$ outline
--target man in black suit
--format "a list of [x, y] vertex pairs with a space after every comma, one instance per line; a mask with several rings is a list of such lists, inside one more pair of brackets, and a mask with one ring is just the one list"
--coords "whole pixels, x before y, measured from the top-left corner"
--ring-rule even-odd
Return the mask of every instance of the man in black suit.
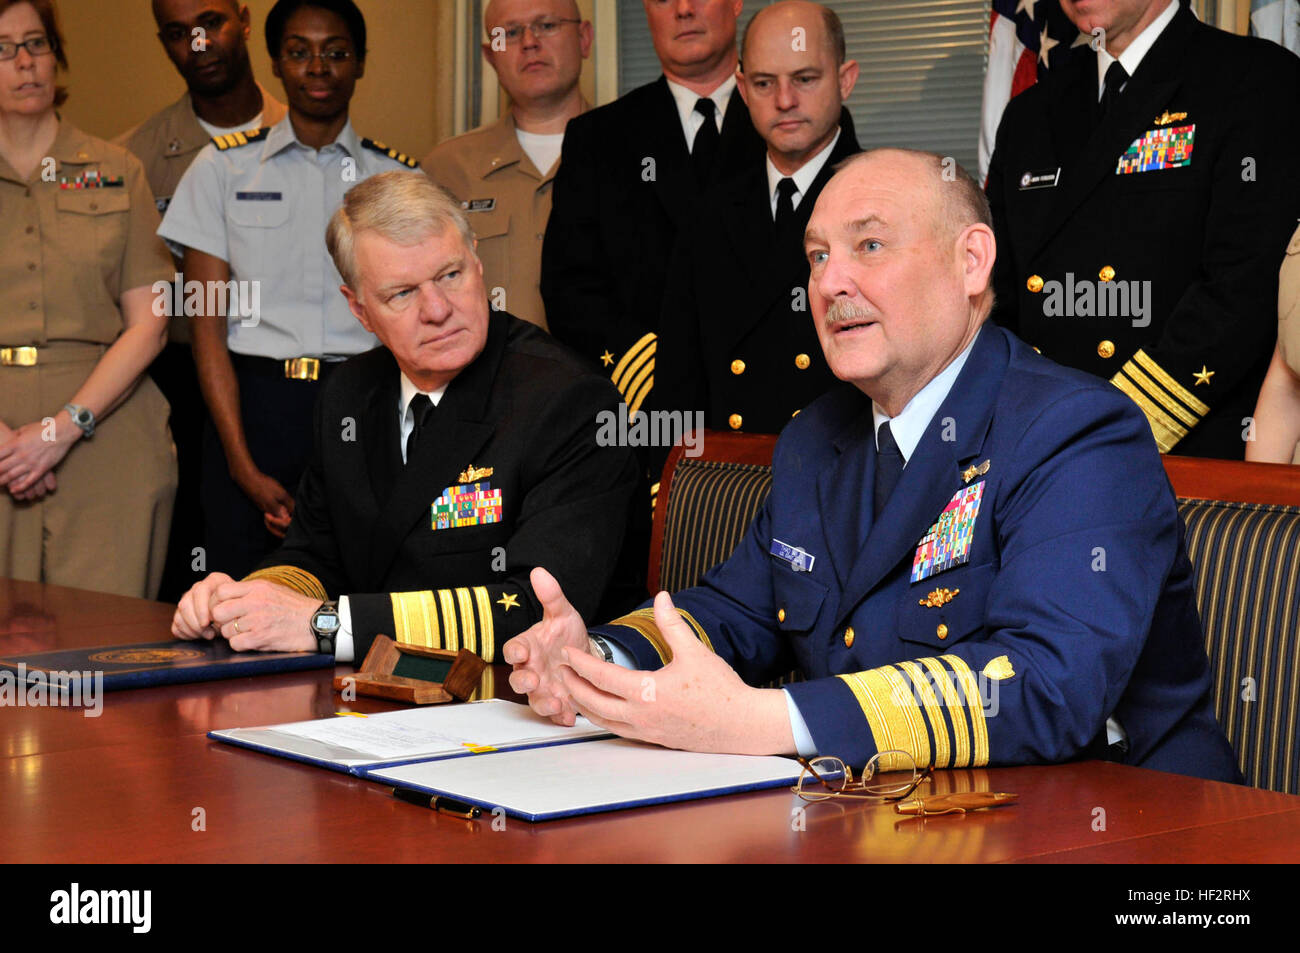
[[1201, 24], [1174, 0], [1062, 0], [1062, 8], [1081, 32], [1096, 38], [1048, 76], [1009, 103], [1000, 125], [987, 186], [997, 232], [996, 317], [1051, 359], [1108, 378], [1133, 398], [1146, 414], [1162, 452], [1242, 459], [1254, 402], [1273, 350], [1279, 266], [1300, 208], [1300, 60], [1272, 42], [1232, 35]]
[[611, 103], [569, 121], [542, 254], [541, 288], [551, 333], [590, 360], [601, 362], [634, 413], [651, 394], [662, 296], [675, 236], [701, 196], [763, 148], [736, 86], [736, 22], [743, 0], [645, 0], [648, 24], [665, 75]]
[[[808, 265], [802, 238], [817, 197], [841, 160], [859, 151], [851, 117], [843, 105], [857, 81], [858, 63], [846, 60], [844, 33], [839, 17], [829, 8], [803, 0], [790, 0], [762, 9], [749, 24], [744, 37], [739, 87], [757, 131], [767, 144], [766, 156], [752, 156], [741, 174], [705, 197], [677, 241], [664, 298], [657, 369], [660, 407], [703, 412], [706, 428], [778, 434], [791, 417], [835, 383], [821, 350], [807, 300]], [[802, 35], [804, 43], [791, 44], [794, 35]]]
[[614, 387], [536, 327], [489, 308], [470, 227], [454, 200], [420, 173], [395, 172], [372, 177], [351, 190], [328, 227], [327, 242], [352, 312], [384, 345], [340, 366], [321, 394], [315, 410], [313, 455], [298, 490], [296, 509], [283, 545], [243, 582], [215, 572], [190, 590], [179, 604], [172, 630], [180, 638], [225, 636], [234, 649], [335, 651], [339, 661], [361, 660], [378, 632], [404, 642], [438, 648], [469, 648], [490, 661], [504, 642], [542, 617], [527, 574], [534, 565], [556, 566], [580, 594], [580, 610], [591, 615], [625, 595], [610, 580], [631, 585], [634, 557], [620, 563], [633, 497], [640, 498], [638, 465], [630, 449], [597, 446], [597, 416], [618, 406]]

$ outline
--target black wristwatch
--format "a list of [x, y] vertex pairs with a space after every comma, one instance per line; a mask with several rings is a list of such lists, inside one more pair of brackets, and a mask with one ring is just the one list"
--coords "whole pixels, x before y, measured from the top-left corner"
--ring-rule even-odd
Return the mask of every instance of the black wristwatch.
[[316, 638], [319, 654], [335, 655], [335, 639], [341, 623], [336, 601], [325, 601], [313, 614], [310, 624], [312, 631]]

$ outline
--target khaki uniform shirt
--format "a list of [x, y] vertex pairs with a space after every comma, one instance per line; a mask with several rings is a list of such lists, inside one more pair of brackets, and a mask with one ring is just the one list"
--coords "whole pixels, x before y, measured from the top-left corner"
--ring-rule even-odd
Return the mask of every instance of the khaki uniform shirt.
[[[519, 143], [513, 113], [508, 113], [505, 118], [440, 143], [421, 163], [427, 174], [461, 201], [478, 242], [477, 251], [483, 265], [485, 282], [494, 305], [545, 329], [547, 325], [540, 290], [541, 251], [552, 202], [552, 185], [559, 161], [545, 173], [538, 171]], [[504, 302], [496, 289], [504, 290]]]
[[0, 158], [0, 313], [3, 317], [0, 346], [40, 345], [52, 341], [76, 341], [111, 344], [124, 329], [118, 304], [122, 291], [173, 279], [173, 265], [164, 245], [155, 235], [159, 219], [140, 161], [121, 147], [85, 134], [64, 120], [46, 159], [28, 182]]
[[[1300, 375], [1300, 229], [1297, 229], [1290, 240], [1280, 273], [1279, 290], [1279, 312], [1278, 349], [1283, 359], [1296, 375]], [[1300, 443], [1293, 454], [1293, 463], [1300, 464]]]

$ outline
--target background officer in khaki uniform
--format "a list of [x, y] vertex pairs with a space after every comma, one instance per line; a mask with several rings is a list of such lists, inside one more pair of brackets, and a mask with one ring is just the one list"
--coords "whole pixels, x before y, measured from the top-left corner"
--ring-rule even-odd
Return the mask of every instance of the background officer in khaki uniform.
[[[276, 123], [284, 117], [287, 109], [255, 81], [247, 46], [250, 30], [249, 9], [231, 0], [153, 0], [153, 11], [164, 51], [188, 86], [185, 95], [115, 140], [140, 158], [159, 213], [164, 214], [179, 182], [200, 150], [217, 136]], [[167, 345], [150, 367], [150, 375], [171, 404], [170, 426], [176, 444], [179, 480], [160, 599], [175, 600], [203, 574], [192, 572], [192, 549], [202, 543], [203, 533], [199, 489], [204, 409], [191, 351], [188, 318], [173, 316]], [[181, 248], [171, 249], [179, 272]]]
[[175, 484], [175, 461], [167, 427], [167, 403], [144, 371], [165, 342], [166, 318], [154, 315], [154, 283], [171, 281], [172, 265], [164, 245], [154, 235], [158, 220], [140, 162], [123, 149], [83, 133], [58, 117], [54, 109], [67, 95], [55, 83], [57, 66], [66, 66], [51, 0], [0, 0], [0, 295], [0, 487], [0, 575], [141, 597], [153, 597], [160, 579]]
[[1246, 459], [1252, 461], [1300, 464], [1300, 227], [1291, 237], [1279, 275], [1278, 336], [1276, 348], [1262, 386], [1254, 413], [1255, 439], [1246, 443]]
[[582, 20], [575, 0], [492, 0], [484, 14], [488, 38], [481, 47], [509, 97], [512, 105], [504, 118], [439, 144], [422, 163], [427, 174], [461, 201], [475, 232], [491, 303], [546, 329], [547, 325], [540, 289], [540, 264], [542, 243], [551, 208], [551, 189], [568, 120], [589, 108], [578, 89], [582, 63], [590, 54], [593, 34], [591, 23]]

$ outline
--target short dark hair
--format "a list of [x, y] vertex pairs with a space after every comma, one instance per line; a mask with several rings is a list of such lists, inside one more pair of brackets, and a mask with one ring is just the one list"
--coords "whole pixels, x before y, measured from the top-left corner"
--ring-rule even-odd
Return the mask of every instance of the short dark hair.
[[366, 54], [366, 42], [367, 38], [365, 20], [360, 10], [352, 0], [278, 0], [267, 15], [264, 31], [269, 55], [274, 60], [279, 58], [287, 22], [293, 13], [304, 7], [316, 7], [336, 14], [346, 23], [358, 61], [364, 61]]
[[[0, 0], [0, 14], [21, 3], [29, 3], [35, 10], [49, 39], [58, 65], [66, 71], [69, 67], [65, 52], [65, 41], [59, 28], [57, 11], [53, 0]], [[54, 101], [54, 107], [62, 106], [68, 98], [68, 91], [66, 87], [56, 85]]]
[[[843, 65], [847, 58], [847, 48], [843, 24], [837, 13], [832, 9], [824, 5], [819, 5], [822, 16], [826, 39], [835, 57], [837, 67]], [[744, 67], [745, 51], [751, 28], [763, 13], [761, 8], [749, 22], [746, 26], [741, 40], [740, 55], [741, 66]]]

